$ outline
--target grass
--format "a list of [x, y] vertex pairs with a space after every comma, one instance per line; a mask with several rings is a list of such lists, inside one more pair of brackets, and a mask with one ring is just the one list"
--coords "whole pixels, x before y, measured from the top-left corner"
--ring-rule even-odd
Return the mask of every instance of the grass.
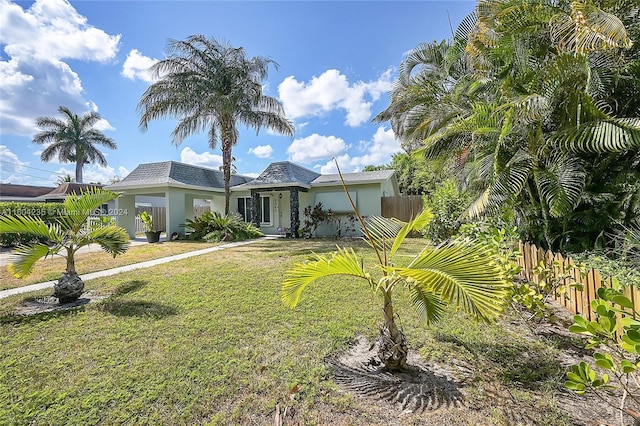
[[110, 296], [101, 301], [67, 311], [16, 318], [11, 311], [26, 298], [20, 295], [0, 300], [0, 424], [169, 424], [272, 424], [276, 407], [287, 410], [287, 424], [460, 424], [513, 425], [514, 412], [529, 411], [533, 424], [558, 425], [571, 424], [554, 402], [557, 380], [562, 374], [553, 342], [524, 339], [520, 335], [528, 331], [501, 324], [485, 325], [472, 324], [453, 311], [438, 327], [427, 329], [418, 321], [402, 295], [396, 304], [404, 329], [413, 345], [428, 362], [464, 365], [472, 374], [465, 387], [469, 402], [463, 407], [444, 407], [434, 412], [402, 414], [378, 402], [359, 399], [338, 389], [324, 360], [344, 350], [360, 334], [374, 339], [381, 321], [380, 304], [363, 282], [341, 277], [312, 284], [296, 310], [285, 309], [279, 298], [283, 271], [313, 251], [322, 252], [334, 250], [334, 242], [277, 240], [265, 241], [137, 271], [87, 282], [87, 289]]
[[[76, 257], [76, 269], [79, 274], [89, 273], [155, 259], [210, 247], [217, 244], [191, 241], [168, 241], [162, 243], [131, 246], [127, 252], [114, 258], [103, 251], [99, 251], [79, 253]], [[38, 261], [32, 274], [23, 279], [14, 278], [5, 267], [0, 268], [0, 290], [15, 288], [31, 284], [59, 279], [66, 267], [66, 260], [58, 255]]]

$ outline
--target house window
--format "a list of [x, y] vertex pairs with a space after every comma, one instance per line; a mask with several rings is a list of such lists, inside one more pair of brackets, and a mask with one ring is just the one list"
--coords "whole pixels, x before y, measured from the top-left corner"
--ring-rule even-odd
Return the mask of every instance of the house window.
[[[271, 214], [271, 196], [264, 197], [260, 196], [258, 204], [258, 213], [260, 225], [264, 226], [268, 226], [272, 225]], [[251, 222], [251, 197], [243, 197], [237, 199], [237, 210], [245, 222]]]

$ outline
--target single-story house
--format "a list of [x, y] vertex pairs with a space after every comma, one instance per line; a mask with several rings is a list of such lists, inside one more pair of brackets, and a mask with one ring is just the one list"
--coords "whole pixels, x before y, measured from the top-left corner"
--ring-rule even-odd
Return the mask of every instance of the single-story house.
[[[288, 232], [295, 236], [304, 220], [304, 208], [321, 203], [324, 209], [331, 209], [336, 215], [345, 217], [353, 211], [337, 174], [323, 175], [288, 161], [271, 163], [256, 179], [240, 175], [231, 175], [230, 211], [239, 213], [246, 221], [254, 222], [264, 233], [273, 234]], [[224, 179], [221, 171], [173, 161], [141, 164], [122, 180], [105, 188], [122, 194], [116, 201], [114, 212], [118, 224], [126, 228], [131, 236], [135, 236], [135, 213], [136, 197], [148, 196], [165, 198], [166, 204], [166, 221], [167, 227], [164, 231], [169, 235], [175, 232], [185, 233], [185, 229], [181, 226], [187, 218], [194, 218], [194, 206], [207, 199], [212, 211], [224, 212]], [[350, 195], [362, 215], [381, 215], [381, 197], [398, 195], [397, 179], [393, 170], [370, 171], [343, 174]], [[319, 235], [335, 233], [334, 229], [319, 229]]]

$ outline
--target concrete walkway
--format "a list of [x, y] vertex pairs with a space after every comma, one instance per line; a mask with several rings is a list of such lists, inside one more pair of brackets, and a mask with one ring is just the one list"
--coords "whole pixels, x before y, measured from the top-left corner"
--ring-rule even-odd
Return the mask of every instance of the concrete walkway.
[[[87, 281], [92, 279], [109, 276], [138, 269], [150, 267], [178, 260], [184, 259], [209, 253], [226, 249], [251, 244], [266, 239], [271, 239], [280, 238], [277, 236], [268, 236], [263, 238], [229, 243], [185, 253], [179, 254], [157, 259], [124, 266], [96, 272], [80, 275], [83, 281]], [[48, 288], [52, 288], [57, 280], [38, 283], [8, 290], [0, 291], [0, 298], [5, 298], [14, 295]]]

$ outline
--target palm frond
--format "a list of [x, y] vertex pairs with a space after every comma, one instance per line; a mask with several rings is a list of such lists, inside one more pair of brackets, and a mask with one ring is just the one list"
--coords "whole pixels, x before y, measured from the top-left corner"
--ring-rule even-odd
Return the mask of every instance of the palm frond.
[[387, 253], [389, 252], [396, 237], [405, 224], [405, 223], [395, 218], [387, 218], [380, 216], [368, 216], [364, 218], [365, 225], [369, 232], [365, 234], [364, 239], [370, 246]]
[[574, 151], [603, 153], [601, 152], [619, 152], [630, 149], [635, 149], [640, 148], [640, 118], [619, 118], [617, 119], [602, 120], [585, 123], [580, 126], [571, 128], [567, 130], [559, 131], [553, 136], [552, 141], [558, 143], [566, 149]]
[[18, 233], [27, 234], [48, 239], [53, 241], [57, 240], [57, 234], [54, 229], [39, 217], [23, 216], [0, 216], [0, 234], [5, 233]]
[[64, 213], [57, 219], [64, 229], [77, 231], [85, 225], [88, 217], [92, 214], [102, 205], [118, 197], [117, 193], [108, 190], [97, 188], [90, 188], [78, 194], [71, 194], [64, 200], [63, 205]]
[[338, 251], [327, 256], [316, 254], [312, 257], [311, 261], [306, 263], [298, 263], [292, 268], [285, 272], [281, 296], [283, 303], [287, 306], [294, 308], [298, 303], [302, 293], [307, 286], [314, 281], [321, 278], [333, 275], [347, 275], [365, 279], [369, 282], [372, 287], [375, 287], [369, 274], [365, 272], [361, 259], [356, 254], [353, 249], [343, 249], [338, 246]]
[[548, 205], [550, 213], [552, 217], [560, 217], [568, 213], [574, 209], [580, 201], [583, 187], [585, 185], [586, 173], [582, 163], [579, 158], [560, 154], [549, 158], [547, 169], [540, 170], [540, 183], [541, 196]]
[[52, 248], [45, 244], [33, 244], [31, 245], [23, 245], [19, 246], [14, 250], [7, 266], [8, 271], [16, 278], [23, 278], [31, 274], [35, 264], [38, 260], [44, 257], [55, 254], [59, 251], [59, 245]]
[[114, 225], [109, 225], [96, 228], [85, 235], [86, 244], [95, 243], [101, 246], [101, 248], [115, 258], [118, 255], [126, 252], [129, 247], [129, 236], [125, 228]]
[[416, 285], [409, 285], [410, 297], [412, 303], [421, 320], [429, 324], [439, 321], [444, 314], [446, 305], [440, 296], [434, 293], [427, 291], [425, 291], [420, 287]]
[[463, 241], [454, 241], [434, 248], [427, 248], [407, 267], [384, 267], [387, 272], [397, 274], [408, 280], [408, 284], [417, 286], [424, 292], [431, 292], [441, 297], [445, 302], [458, 306], [474, 319], [486, 321], [495, 320], [505, 309], [505, 298], [513, 284], [506, 279], [504, 271], [495, 260], [493, 252], [490, 248]]
[[409, 222], [404, 225], [398, 232], [392, 246], [390, 254], [392, 256], [395, 254], [402, 244], [407, 235], [414, 231], [420, 231], [425, 229], [434, 216], [428, 208], [424, 208], [423, 211]]

